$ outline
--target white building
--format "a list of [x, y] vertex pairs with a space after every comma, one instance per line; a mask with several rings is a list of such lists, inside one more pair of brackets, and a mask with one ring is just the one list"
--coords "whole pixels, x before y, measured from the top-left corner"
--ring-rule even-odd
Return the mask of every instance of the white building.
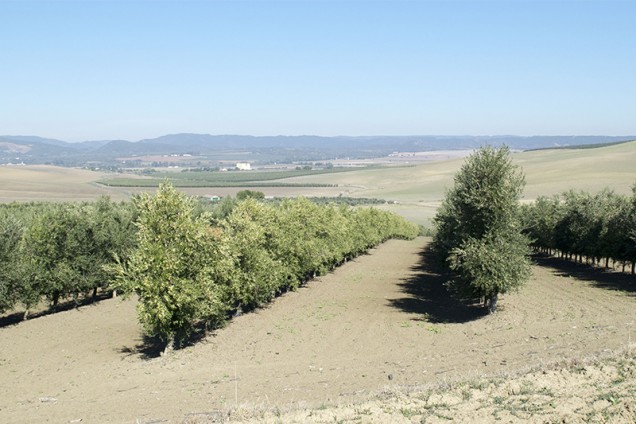
[[237, 163], [236, 166], [237, 169], [240, 170], [251, 170], [251, 164], [249, 163]]

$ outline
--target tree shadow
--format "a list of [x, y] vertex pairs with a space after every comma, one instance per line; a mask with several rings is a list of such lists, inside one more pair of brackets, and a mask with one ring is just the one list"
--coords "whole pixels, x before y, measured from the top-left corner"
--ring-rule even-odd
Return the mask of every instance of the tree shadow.
[[420, 254], [420, 259], [418, 264], [412, 268], [414, 275], [398, 284], [407, 296], [401, 298], [389, 300], [390, 305], [405, 312], [419, 315], [414, 320], [424, 321], [434, 323], [463, 323], [475, 320], [487, 315], [488, 311], [478, 303], [476, 299], [468, 301], [461, 301], [452, 296], [445, 285], [450, 276], [443, 268], [435, 255], [429, 248], [425, 248]]
[[537, 254], [532, 257], [535, 263], [545, 268], [551, 269], [555, 276], [570, 277], [583, 281], [589, 282], [595, 286], [610, 290], [624, 291], [629, 293], [636, 294], [636, 278], [632, 275], [616, 271], [593, 267], [593, 266], [551, 256]]
[[[161, 356], [166, 346], [166, 342], [158, 336], [151, 336], [143, 334], [140, 342], [133, 347], [123, 346], [117, 350], [118, 352], [127, 356], [137, 356], [143, 360], [151, 360]], [[194, 327], [192, 332], [185, 339], [181, 341], [180, 345], [176, 347], [176, 350], [181, 350], [192, 346], [201, 341], [211, 334], [204, 324], [197, 324]]]
[[[94, 297], [90, 296], [85, 298], [75, 300], [71, 299], [62, 301], [56, 306], [52, 306], [44, 310], [31, 312], [28, 316], [27, 322], [28, 321], [60, 312], [68, 311], [74, 309], [99, 303], [100, 301], [112, 298], [112, 291], [103, 291], [105, 292], [100, 292]], [[0, 328], [6, 327], [24, 322], [24, 311], [15, 311], [0, 317]]]

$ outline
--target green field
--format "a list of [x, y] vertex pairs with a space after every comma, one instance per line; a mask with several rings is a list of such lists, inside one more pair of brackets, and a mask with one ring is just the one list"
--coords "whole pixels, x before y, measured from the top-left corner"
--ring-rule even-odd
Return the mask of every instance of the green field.
[[[209, 194], [205, 187], [220, 187], [213, 194], [232, 195], [244, 188], [255, 188], [270, 196], [341, 196], [385, 199], [399, 203], [380, 206], [393, 211], [418, 224], [429, 225], [448, 187], [452, 184], [453, 176], [463, 163], [463, 158], [401, 167], [338, 168], [323, 170], [224, 172], [169, 172], [153, 174], [152, 178], [119, 175], [114, 178], [103, 173], [52, 167], [0, 167], [0, 200], [66, 200], [95, 198], [106, 193], [117, 199], [125, 198], [136, 192], [154, 189], [158, 182], [168, 177], [177, 185], [190, 194], [202, 195]], [[595, 192], [607, 187], [627, 195], [636, 181], [636, 141], [593, 148], [540, 150], [514, 153], [513, 161], [522, 167], [526, 176], [525, 199], [531, 200], [540, 195], [551, 195], [571, 189]], [[104, 181], [118, 181], [121, 186], [104, 185]]]
[[244, 187], [248, 186], [253, 187], [329, 187], [335, 184], [321, 183], [285, 182], [286, 179], [302, 176], [313, 176], [327, 174], [337, 174], [345, 172], [352, 172], [356, 168], [330, 168], [316, 170], [304, 169], [277, 171], [229, 171], [225, 172], [215, 171], [162, 172], [152, 173], [149, 177], [139, 178], [120, 177], [110, 178], [105, 178], [99, 181], [100, 184], [112, 187], [157, 187], [166, 180], [178, 187]]

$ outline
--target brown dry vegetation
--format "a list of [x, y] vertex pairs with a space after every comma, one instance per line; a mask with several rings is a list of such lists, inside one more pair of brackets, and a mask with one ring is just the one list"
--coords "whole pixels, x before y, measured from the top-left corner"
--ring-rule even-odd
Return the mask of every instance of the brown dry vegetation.
[[218, 421], [222, 416], [227, 422], [262, 423], [443, 423], [451, 422], [470, 423], [504, 422], [509, 423], [631, 423], [636, 422], [636, 405], [634, 397], [636, 390], [636, 358], [627, 350], [613, 355], [570, 361], [540, 367], [530, 372], [519, 375], [505, 374], [497, 377], [468, 379], [425, 386], [411, 387], [388, 387], [365, 401], [310, 409], [306, 408], [275, 409], [271, 408], [235, 408], [220, 414], [192, 414], [184, 422], [190, 424], [200, 424]]
[[[453, 176], [463, 163], [463, 157], [454, 159], [433, 161], [412, 166], [382, 167], [332, 174], [323, 174], [285, 179], [284, 182], [295, 183], [336, 184], [338, 187], [258, 187], [253, 189], [264, 192], [268, 196], [330, 196], [373, 197], [399, 202], [399, 205], [387, 205], [383, 208], [393, 211], [418, 224], [430, 225], [430, 221], [445, 195], [445, 189], [452, 184]], [[632, 142], [593, 149], [546, 150], [515, 153], [513, 161], [524, 169], [527, 183], [523, 198], [530, 201], [540, 195], [550, 195], [572, 189], [596, 192], [607, 186], [621, 194], [629, 194], [636, 178], [636, 142]], [[105, 187], [97, 184], [106, 175], [98, 172], [43, 166], [10, 167], [2, 166], [0, 170], [0, 202], [16, 200], [88, 200], [107, 194], [118, 201], [140, 191], [156, 191], [153, 189]], [[237, 191], [251, 187], [233, 187], [229, 188], [188, 188], [182, 190], [191, 195], [235, 195]], [[384, 159], [380, 158], [376, 162], [381, 164]]]
[[109, 195], [115, 198], [121, 198], [128, 197], [126, 192], [114, 190], [94, 183], [104, 174], [86, 170], [43, 165], [33, 165], [31, 166], [0, 166], [0, 202], [23, 201], [66, 201], [93, 200], [102, 195]]
[[[557, 421], [580, 422], [588, 420], [630, 422], [636, 409], [633, 356], [623, 354], [598, 364], [585, 359], [625, 351], [630, 347], [636, 316], [635, 282], [631, 276], [599, 271], [546, 258], [533, 268], [534, 276], [522, 292], [503, 297], [498, 314], [484, 317], [482, 309], [450, 300], [443, 288], [444, 279], [424, 249], [428, 241], [422, 238], [411, 241], [391, 241], [298, 290], [284, 295], [268, 307], [233, 319], [225, 328], [168, 357], [158, 357], [153, 345], [143, 339], [134, 316], [135, 302], [114, 299], [0, 328], [0, 380], [4, 392], [0, 399], [0, 422], [136, 422], [212, 422], [227, 419], [279, 422], [406, 422], [415, 421], [440, 422], [450, 417], [459, 421]], [[574, 366], [567, 368], [557, 366], [565, 361]], [[515, 380], [500, 378], [520, 374]]]

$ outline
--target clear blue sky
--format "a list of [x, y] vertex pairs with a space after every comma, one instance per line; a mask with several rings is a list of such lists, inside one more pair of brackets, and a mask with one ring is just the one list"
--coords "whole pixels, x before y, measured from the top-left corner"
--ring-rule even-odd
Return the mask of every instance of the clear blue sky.
[[181, 132], [266, 135], [412, 135], [449, 134], [581, 135], [585, 134], [624, 135], [636, 133], [636, 2], [630, 1], [282, 1], [0, 1], [0, 134], [44, 136], [72, 141], [120, 138], [134, 140]]

